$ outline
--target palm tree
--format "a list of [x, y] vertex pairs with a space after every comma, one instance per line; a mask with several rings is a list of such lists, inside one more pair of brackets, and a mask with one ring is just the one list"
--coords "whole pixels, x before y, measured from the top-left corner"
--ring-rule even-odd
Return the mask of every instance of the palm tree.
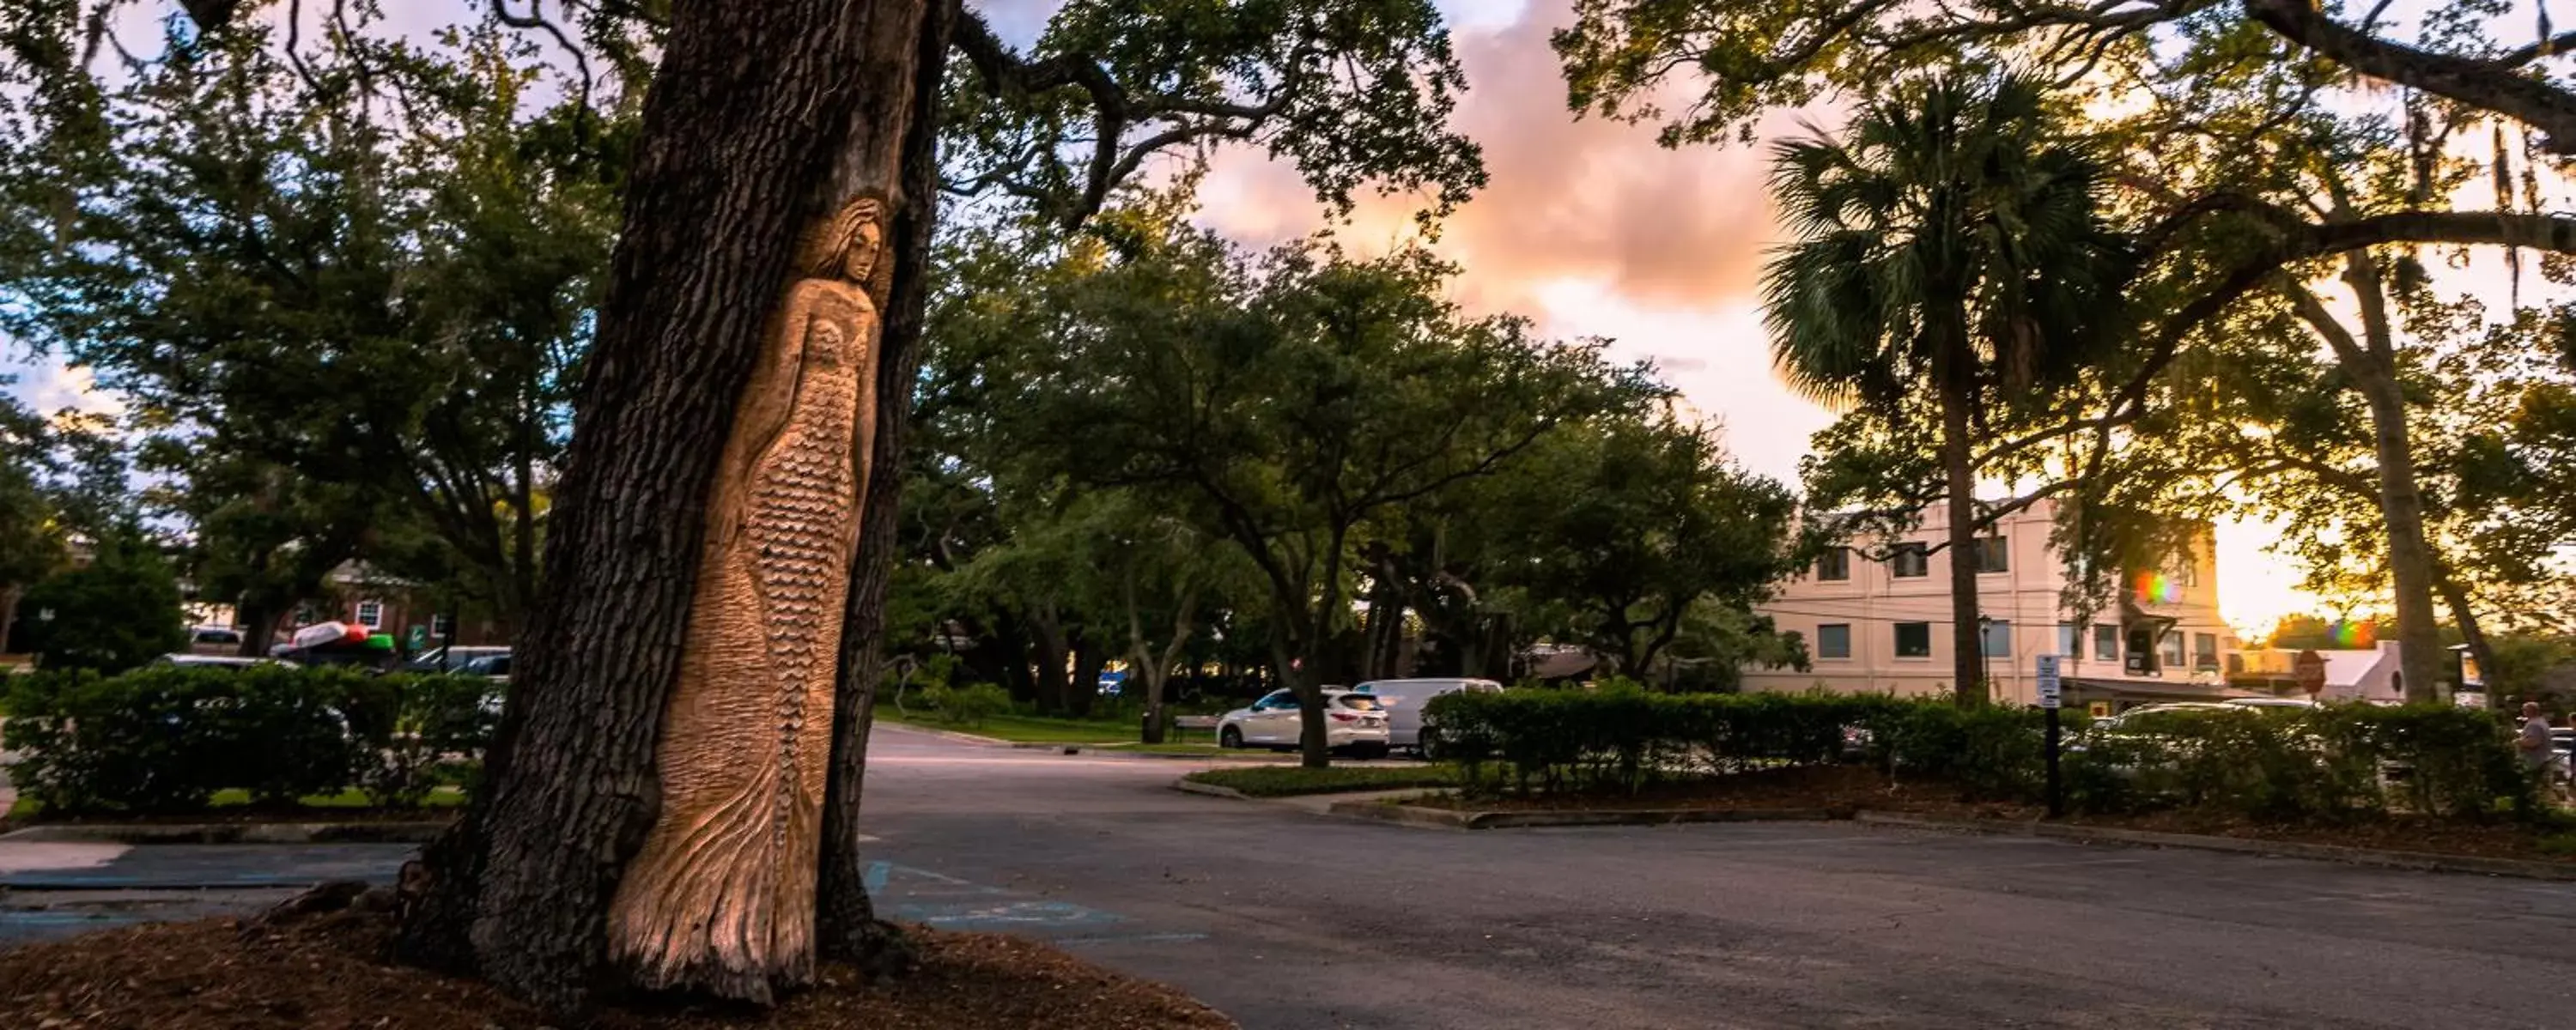
[[1912, 80], [1865, 104], [1837, 142], [1823, 133], [1777, 146], [1770, 186], [1792, 240], [1775, 251], [1765, 271], [1766, 316], [1775, 364], [1794, 390], [1833, 407], [1869, 405], [1899, 427], [1922, 405], [1903, 402], [1928, 387], [1939, 413], [1937, 438], [1946, 481], [1956, 693], [1963, 706], [1984, 701], [1976, 583], [1973, 424], [1991, 407], [2070, 376], [2100, 352], [2131, 263], [2125, 243], [2102, 220], [2103, 163], [2048, 110], [2044, 84], [2015, 74], [1983, 78], [1937, 76]]

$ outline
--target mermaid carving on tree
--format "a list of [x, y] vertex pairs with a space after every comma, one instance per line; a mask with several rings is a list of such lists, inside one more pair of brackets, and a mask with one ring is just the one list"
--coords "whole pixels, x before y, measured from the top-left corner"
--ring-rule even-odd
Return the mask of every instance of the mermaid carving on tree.
[[655, 823], [620, 887], [611, 916], [611, 954], [633, 967], [646, 987], [698, 989], [765, 1003], [776, 989], [810, 982], [814, 969], [817, 862], [831, 736], [835, 665], [873, 433], [879, 310], [891, 263], [881, 258], [886, 206], [879, 198], [861, 196], [809, 231], [797, 251], [794, 278], [745, 394], [706, 510], [708, 532], [680, 674], [656, 749], [662, 801]]

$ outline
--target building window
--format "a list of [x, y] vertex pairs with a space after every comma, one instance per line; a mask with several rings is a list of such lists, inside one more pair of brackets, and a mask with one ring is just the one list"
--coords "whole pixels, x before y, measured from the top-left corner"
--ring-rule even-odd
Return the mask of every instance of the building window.
[[1919, 578], [1928, 576], [1928, 546], [1920, 543], [1897, 544], [1890, 558], [1892, 576], [1899, 578]]
[[1981, 653], [1987, 657], [2011, 657], [2011, 622], [2003, 620], [1984, 620], [1981, 624]]
[[1928, 658], [1932, 655], [1931, 628], [1929, 622], [1894, 623], [1894, 647], [1896, 656], [1902, 658]]
[[1978, 538], [1976, 542], [1977, 571], [1981, 573], [2004, 573], [2009, 571], [2008, 544], [2005, 537], [1998, 535]]
[[2071, 660], [2079, 660], [2083, 657], [2082, 648], [2081, 628], [2073, 624], [2060, 623], [2057, 627], [2054, 653]]
[[1850, 551], [1844, 548], [1833, 548], [1818, 558], [1816, 566], [1816, 578], [1821, 581], [1848, 581], [1850, 577]]
[[2093, 626], [2095, 656], [2098, 660], [2109, 661], [2116, 661], [2120, 658], [2119, 630], [2117, 626], [2105, 624]]
[[1847, 659], [1851, 657], [1851, 626], [1847, 624], [1821, 624], [1817, 631], [1817, 657], [1821, 659]]
[[2161, 665], [2165, 667], [2181, 667], [2186, 659], [2184, 651], [2185, 643], [2183, 633], [2177, 630], [2165, 632], [2160, 640], [2159, 655]]
[[2193, 638], [2194, 648], [2194, 668], [2214, 671], [2219, 668], [2218, 636], [2212, 633], [2196, 633]]
[[367, 600], [358, 602], [355, 612], [355, 622], [371, 630], [380, 629], [383, 623], [383, 604], [379, 601]]

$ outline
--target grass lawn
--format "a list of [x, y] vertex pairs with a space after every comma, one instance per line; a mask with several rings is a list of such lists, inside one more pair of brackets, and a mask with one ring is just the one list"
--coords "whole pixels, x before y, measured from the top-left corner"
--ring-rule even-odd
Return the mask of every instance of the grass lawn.
[[1134, 742], [1139, 738], [1141, 726], [1121, 720], [1072, 720], [998, 714], [974, 725], [954, 725], [942, 722], [927, 713], [904, 714], [881, 707], [876, 714], [877, 718], [918, 727], [959, 732], [1022, 743], [1106, 744]]
[[1446, 766], [1399, 768], [1377, 767], [1343, 767], [1314, 769], [1292, 766], [1259, 766], [1194, 772], [1185, 777], [1190, 781], [1235, 789], [1249, 796], [1271, 797], [1352, 791], [1451, 786], [1458, 782], [1456, 770]]

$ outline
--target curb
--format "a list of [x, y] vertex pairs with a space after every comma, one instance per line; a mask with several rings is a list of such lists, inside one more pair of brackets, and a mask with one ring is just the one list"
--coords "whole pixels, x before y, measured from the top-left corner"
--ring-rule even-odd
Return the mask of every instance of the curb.
[[1173, 788], [1181, 792], [1239, 800], [1255, 800], [1237, 789], [1218, 785], [1201, 783], [1182, 778], [1174, 781]]
[[1083, 752], [1097, 756], [1144, 758], [1185, 761], [1247, 763], [1287, 763], [1295, 760], [1293, 756], [1261, 754], [1247, 754], [1225, 753], [1203, 754], [1152, 752], [1131, 750], [1123, 746], [1084, 746]]
[[42, 824], [0, 835], [0, 842], [49, 843], [104, 843], [134, 845], [370, 843], [426, 844], [448, 828], [450, 822], [325, 823], [163, 824]]
[[905, 732], [936, 737], [967, 743], [994, 746], [1014, 746], [1013, 742], [999, 739], [928, 727], [892, 720], [875, 720], [872, 726], [890, 728]]
[[1327, 806], [1330, 814], [1414, 825], [1476, 830], [1524, 828], [1604, 826], [1650, 826], [1697, 823], [1780, 821], [1831, 821], [1852, 819], [1853, 813], [1847, 809], [1666, 809], [1578, 811], [1501, 811], [1471, 812], [1369, 801], [1343, 801]]
[[2413, 871], [2488, 875], [2558, 881], [2576, 881], [2576, 864], [2363, 848], [2335, 845], [2136, 830], [2082, 825], [1994, 820], [1945, 820], [1866, 810], [1855, 813], [1854, 820], [1864, 824], [1965, 833], [2059, 839], [2081, 843], [2180, 848], [2273, 857], [2292, 858]]

